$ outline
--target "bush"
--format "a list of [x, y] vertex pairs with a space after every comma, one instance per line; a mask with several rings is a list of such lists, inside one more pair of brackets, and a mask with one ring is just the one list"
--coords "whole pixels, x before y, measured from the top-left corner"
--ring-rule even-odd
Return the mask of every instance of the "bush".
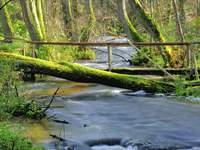
[[23, 97], [19, 97], [18, 91], [17, 88], [18, 82], [16, 76], [18, 76], [13, 70], [12, 65], [8, 63], [6, 64], [2, 62], [0, 62], [0, 68], [1, 66], [2, 70], [0, 70], [0, 120], [9, 119], [10, 117], [17, 116], [24, 117], [32, 119], [39, 119], [45, 116], [45, 115], [42, 109], [36, 102], [28, 100]]
[[150, 63], [149, 59], [144, 55], [146, 55], [150, 58], [152, 59], [152, 54], [149, 49], [143, 48], [140, 49], [140, 53], [138, 52], [134, 55], [132, 57], [132, 64], [138, 66], [143, 66], [151, 64]]
[[1, 123], [0, 126], [0, 149], [3, 150], [42, 150], [42, 148], [37, 147], [33, 146], [33, 144], [29, 140], [25, 138], [20, 134], [19, 135], [19, 131], [15, 130], [9, 125], [5, 123]]

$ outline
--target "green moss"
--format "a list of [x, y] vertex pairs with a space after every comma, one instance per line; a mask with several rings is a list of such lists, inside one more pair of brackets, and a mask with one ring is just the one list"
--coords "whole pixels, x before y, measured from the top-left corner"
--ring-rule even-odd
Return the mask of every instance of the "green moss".
[[37, 73], [41, 73], [55, 76], [63, 78], [74, 81], [99, 83], [111, 86], [113, 86], [130, 89], [135, 91], [143, 89], [147, 91], [148, 92], [170, 92], [174, 91], [174, 86], [170, 84], [163, 82], [155, 81], [150, 79], [146, 79], [142, 77], [137, 76], [125, 75], [118, 74], [91, 68], [82, 66], [78, 64], [65, 63], [65, 65], [61, 65], [53, 62], [22, 56], [14, 54], [0, 52], [0, 58], [6, 61], [10, 61], [18, 65], [23, 68], [32, 67], [37, 68]]
[[[139, 0], [129, 0], [130, 4], [132, 8], [132, 9], [136, 10], [136, 16], [139, 20], [140, 22], [146, 29], [150, 34], [156, 41], [165, 42], [165, 38], [164, 37], [160, 31], [158, 26], [154, 20], [148, 15], [142, 7]], [[171, 64], [173, 66], [175, 62], [174, 61], [174, 54], [171, 47], [169, 46], [162, 46], [165, 48], [160, 48], [160, 53], [162, 57], [164, 62], [167, 64]]]

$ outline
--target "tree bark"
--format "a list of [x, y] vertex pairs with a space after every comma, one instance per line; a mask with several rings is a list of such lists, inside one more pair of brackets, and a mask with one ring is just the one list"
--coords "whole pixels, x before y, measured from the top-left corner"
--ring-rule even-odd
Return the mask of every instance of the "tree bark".
[[177, 4], [176, 0], [172, 0], [173, 4], [173, 6], [175, 14], [176, 21], [177, 31], [179, 37], [182, 43], [183, 41], [184, 43], [184, 36], [181, 22], [178, 10], [177, 5]]
[[197, 11], [197, 15], [199, 18], [200, 14], [200, 0], [196, 0]]
[[56, 63], [39, 59], [24, 56], [11, 53], [0, 52], [0, 57], [1, 61], [8, 61], [10, 62], [18, 68], [25, 69], [31, 69], [35, 73], [49, 75], [69, 80], [79, 82], [98, 83], [110, 86], [128, 89], [135, 91], [141, 90], [145, 90], [147, 92], [172, 92], [175, 90], [174, 85], [167, 83], [159, 81], [155, 81], [151, 79], [147, 79], [142, 77], [136, 76], [118, 74], [91, 68], [82, 66], [77, 64], [67, 63], [63, 65]]
[[87, 42], [89, 39], [90, 35], [92, 31], [96, 25], [96, 18], [94, 13], [93, 4], [93, 0], [85, 0], [85, 6], [87, 14], [89, 14], [89, 18], [87, 26], [82, 29], [80, 37], [80, 41], [85, 42]]
[[185, 6], [186, 0], [179, 0], [178, 6], [179, 10], [179, 15], [180, 13], [179, 17], [180, 15], [179, 19], [180, 17], [180, 21], [183, 29], [185, 29], [186, 15], [185, 10]]
[[[165, 39], [162, 34], [159, 30], [157, 25], [145, 11], [142, 7], [139, 1], [140, 0], [129, 0], [129, 3], [132, 9], [135, 13], [134, 15], [136, 16], [138, 20], [145, 28], [154, 39], [154, 40], [162, 42], [165, 42]], [[175, 54], [170, 46], [163, 46], [163, 50], [161, 47], [160, 51], [160, 55], [161, 54], [164, 61], [166, 63], [170, 64], [171, 66], [175, 66], [176, 62], [176, 59]]]
[[[46, 39], [45, 32], [45, 27], [43, 19], [42, 6], [42, 0], [29, 0], [31, 1], [20, 0], [20, 3], [22, 10], [23, 17], [27, 28], [32, 41], [41, 41]], [[36, 48], [40, 47], [38, 46], [40, 45], [36, 45]]]
[[71, 0], [63, 0], [62, 3], [62, 7], [64, 14], [64, 18], [65, 32], [68, 37], [72, 37], [73, 31], [73, 24], [74, 26], [73, 22], [74, 18], [73, 20], [72, 9], [72, 5]]
[[141, 36], [138, 33], [134, 26], [129, 18], [129, 17], [126, 10], [126, 4], [125, 2], [127, 1], [123, 0], [117, 0], [118, 9], [119, 13], [118, 13], [120, 21], [121, 21], [123, 27], [125, 32], [126, 32], [128, 37], [134, 41], [141, 42], [143, 41]]
[[[6, 7], [7, 6], [3, 7], [4, 8], [0, 10], [0, 12], [2, 23], [4, 37], [4, 41], [9, 43], [13, 42], [12, 41], [13, 30], [12, 25], [8, 11]], [[2, 6], [5, 2], [4, 0], [0, 0], [0, 6]]]

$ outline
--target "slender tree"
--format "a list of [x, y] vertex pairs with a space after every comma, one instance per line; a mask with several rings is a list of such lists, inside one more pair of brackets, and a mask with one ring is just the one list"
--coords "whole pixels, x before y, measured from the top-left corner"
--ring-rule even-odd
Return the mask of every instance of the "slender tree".
[[172, 18], [172, 9], [173, 11], [172, 6], [172, 1], [170, 0], [165, 2], [167, 3], [167, 6], [166, 19], [165, 19], [167, 24], [169, 24], [171, 22]]
[[135, 41], [141, 42], [143, 41], [141, 36], [138, 33], [134, 26], [129, 18], [129, 17], [126, 10], [126, 1], [124, 0], [117, 0], [118, 10], [119, 14], [118, 12], [119, 18], [123, 26], [124, 30], [127, 34], [130, 40], [131, 39]]
[[197, 12], [197, 16], [200, 16], [200, 0], [196, 0]]
[[[162, 42], [165, 42], [165, 38], [164, 37], [160, 31], [158, 27], [158, 26], [145, 11], [142, 7], [139, 1], [140, 0], [129, 0], [129, 3], [131, 7], [135, 14], [134, 14], [138, 20], [141, 25], [143, 25], [146, 30], [147, 30], [154, 40]], [[167, 46], [163, 46], [163, 48], [160, 48], [160, 54], [161, 54], [163, 59], [166, 64], [171, 64], [169, 65], [174, 66], [176, 63], [176, 57], [174, 52], [173, 52], [171, 47]]]
[[177, 28], [177, 32], [179, 36], [181, 41], [184, 42], [184, 36], [182, 26], [180, 19], [179, 12], [178, 11], [177, 4], [176, 0], [172, 0], [173, 4], [174, 12], [175, 12], [176, 24]]
[[[33, 41], [41, 41], [46, 39], [45, 28], [43, 17], [42, 6], [42, 0], [30, 0], [28, 1], [24, 0], [20, 0], [20, 4], [22, 9], [23, 17], [27, 28], [30, 36]], [[40, 47], [38, 46], [40, 45], [36, 45], [36, 48]]]
[[93, 8], [93, 0], [85, 0], [85, 6], [87, 14], [89, 14], [89, 17], [87, 26], [83, 27], [83, 28], [81, 32], [80, 39], [80, 41], [84, 41], [84, 42], [88, 41], [91, 33], [94, 28], [95, 28], [96, 24], [96, 19]]
[[179, 16], [181, 25], [184, 31], [185, 27], [186, 17], [185, 6], [186, 0], [179, 0], [178, 3], [178, 8], [180, 8], [176, 10], [179, 10]]
[[64, 14], [64, 21], [65, 29], [67, 36], [71, 37], [73, 33], [73, 25], [74, 25], [73, 21], [74, 21], [72, 13], [72, 1], [70, 0], [63, 0], [62, 2], [62, 6]]
[[[3, 31], [4, 37], [4, 41], [9, 43], [12, 42], [13, 29], [9, 14], [6, 6], [5, 6], [0, 10], [0, 14], [2, 22]], [[6, 3], [5, 0], [0, 0], [0, 6], [2, 6]]]

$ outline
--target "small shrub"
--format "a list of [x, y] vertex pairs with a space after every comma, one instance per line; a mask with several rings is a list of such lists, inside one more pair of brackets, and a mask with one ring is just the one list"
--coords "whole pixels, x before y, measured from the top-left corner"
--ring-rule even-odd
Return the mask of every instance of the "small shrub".
[[31, 143], [32, 142], [22, 136], [23, 135], [19, 134], [19, 130], [17, 133], [17, 130], [16, 130], [11, 127], [12, 126], [5, 123], [1, 123], [0, 126], [0, 149], [3, 150], [42, 150], [42, 148], [36, 147]]
[[146, 55], [150, 58], [152, 59], [152, 53], [150, 52], [151, 51], [145, 48], [141, 48], [140, 51], [141, 52], [138, 52], [134, 55], [132, 57], [132, 64], [138, 66], [142, 66], [149, 65], [150, 64], [149, 60], [146, 56]]
[[72, 51], [72, 56], [77, 60], [94, 60], [96, 57], [96, 55], [94, 51], [90, 49], [85, 49], [87, 50], [77, 50], [73, 52]]

